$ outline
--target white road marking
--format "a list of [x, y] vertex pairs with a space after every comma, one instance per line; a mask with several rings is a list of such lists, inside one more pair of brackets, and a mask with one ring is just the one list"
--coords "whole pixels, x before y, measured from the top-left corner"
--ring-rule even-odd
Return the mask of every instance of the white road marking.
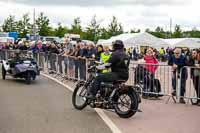
[[[96, 108], [94, 109], [97, 113], [102, 119], [111, 130], [113, 133], [122, 133], [118, 127], [113, 123], [115, 122], [111, 122], [113, 121], [105, 114], [103, 110]], [[58, 83], [68, 89], [73, 92], [74, 89], [58, 80], [50, 76], [43, 73], [41, 73], [41, 75], [46, 77]]]

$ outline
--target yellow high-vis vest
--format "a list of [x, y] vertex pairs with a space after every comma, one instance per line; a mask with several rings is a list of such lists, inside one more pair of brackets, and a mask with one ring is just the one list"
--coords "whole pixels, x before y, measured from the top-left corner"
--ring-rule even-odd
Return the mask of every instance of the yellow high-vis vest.
[[[108, 62], [108, 61], [112, 55], [112, 51], [111, 53], [110, 51], [108, 55], [105, 55], [105, 53], [101, 53], [101, 59], [102, 63], [104, 63]], [[106, 69], [102, 70], [102, 73], [106, 73], [109, 72], [109, 69]]]

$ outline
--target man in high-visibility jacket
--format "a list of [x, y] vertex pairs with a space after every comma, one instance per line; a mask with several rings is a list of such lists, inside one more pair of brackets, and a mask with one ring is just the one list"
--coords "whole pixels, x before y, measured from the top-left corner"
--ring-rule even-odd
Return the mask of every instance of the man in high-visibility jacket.
[[[108, 61], [110, 58], [112, 54], [112, 51], [111, 53], [108, 46], [104, 46], [104, 51], [105, 52], [101, 53], [100, 61], [101, 63], [105, 63], [108, 62]], [[109, 72], [109, 69], [106, 69], [102, 70], [102, 73], [105, 73]]]
[[162, 62], [164, 59], [165, 52], [164, 48], [161, 48], [159, 52], [160, 54], [160, 58]]

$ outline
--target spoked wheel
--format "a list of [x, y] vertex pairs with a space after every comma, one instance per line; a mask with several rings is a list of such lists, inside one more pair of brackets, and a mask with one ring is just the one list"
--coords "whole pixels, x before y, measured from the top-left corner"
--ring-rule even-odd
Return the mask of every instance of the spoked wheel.
[[75, 108], [79, 110], [80, 110], [84, 109], [87, 105], [87, 98], [86, 100], [87, 92], [87, 88], [85, 87], [83, 81], [82, 83], [78, 83], [73, 93], [72, 98], [72, 103]]
[[6, 71], [3, 65], [2, 66], [2, 79], [5, 80], [6, 76]]
[[138, 103], [139, 105], [138, 101], [137, 94], [133, 92], [134, 93], [130, 92], [122, 92], [124, 93], [120, 93], [116, 99], [116, 103], [118, 104], [115, 104], [115, 112], [122, 118], [129, 118], [131, 117], [137, 112], [138, 108]]

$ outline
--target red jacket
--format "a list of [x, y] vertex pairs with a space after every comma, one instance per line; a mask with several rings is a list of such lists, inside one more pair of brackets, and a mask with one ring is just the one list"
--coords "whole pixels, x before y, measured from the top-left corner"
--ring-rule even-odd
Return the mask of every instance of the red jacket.
[[[154, 57], [146, 55], [144, 58], [145, 62], [147, 65], [145, 67], [147, 70], [154, 74], [158, 67], [157, 65], [158, 63], [157, 59]], [[148, 64], [149, 64], [149, 65], [148, 66]]]

